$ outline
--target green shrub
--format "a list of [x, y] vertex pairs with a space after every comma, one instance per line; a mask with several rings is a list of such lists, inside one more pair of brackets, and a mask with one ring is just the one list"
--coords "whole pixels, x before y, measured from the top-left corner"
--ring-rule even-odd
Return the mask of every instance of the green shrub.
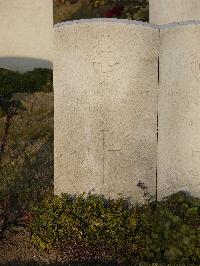
[[0, 95], [4, 95], [6, 97], [11, 97], [12, 94], [18, 92], [25, 92], [27, 93], [43, 91], [44, 92], [48, 92], [53, 91], [53, 77], [52, 70], [47, 69], [43, 69], [37, 68], [39, 69], [34, 69], [33, 71], [29, 71], [24, 73], [21, 73], [14, 71], [4, 69], [0, 69]]
[[[74, 245], [75, 243], [83, 247], [90, 248], [104, 247], [104, 251], [109, 253], [109, 255], [112, 259], [116, 259], [122, 254], [126, 254], [128, 258], [136, 255], [140, 252], [138, 249], [138, 242], [143, 243], [139, 248], [143, 251], [145, 243], [144, 239], [144, 233], [149, 231], [151, 226], [145, 218], [148, 211], [146, 207], [139, 209], [132, 206], [129, 202], [122, 198], [115, 200], [107, 200], [101, 196], [89, 195], [87, 198], [82, 195], [76, 198], [72, 197], [67, 194], [62, 194], [62, 196], [53, 196], [44, 200], [40, 206], [36, 207], [32, 210], [33, 219], [29, 228], [32, 234], [32, 240], [35, 245], [44, 250], [52, 248], [61, 249], [65, 248], [68, 245]], [[141, 225], [142, 223], [142, 228], [137, 228]], [[138, 221], [140, 217], [142, 221]]]
[[179, 192], [167, 198], [158, 204], [153, 215], [153, 223], [152, 232], [149, 238], [149, 246], [154, 255], [154, 260], [162, 261], [163, 258], [168, 262], [196, 263], [200, 263], [200, 198], [194, 198], [187, 194], [188, 193]]
[[60, 196], [52, 196], [46, 199], [38, 206], [32, 210], [32, 219], [29, 228], [32, 236], [32, 240], [35, 245], [44, 250], [53, 249], [64, 251], [68, 247], [78, 245], [83, 249], [93, 250], [95, 252], [100, 246], [102, 249], [102, 255], [105, 260], [116, 261], [130, 264], [145, 261], [151, 263], [182, 263], [182, 265], [192, 263], [200, 263], [200, 199], [193, 198], [182, 192], [179, 192], [157, 203], [153, 202], [142, 206], [132, 205], [126, 200], [122, 198], [115, 200], [107, 200], [101, 196], [93, 195], [74, 197], [64, 193]]

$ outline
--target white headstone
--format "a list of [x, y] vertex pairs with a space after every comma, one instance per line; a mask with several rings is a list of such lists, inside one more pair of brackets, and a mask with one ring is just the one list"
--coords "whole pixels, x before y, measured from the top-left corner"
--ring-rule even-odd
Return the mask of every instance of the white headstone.
[[143, 192], [137, 185], [139, 181], [144, 182], [151, 194], [155, 194], [156, 182], [156, 160], [157, 144], [156, 131], [158, 77], [157, 73], [158, 51], [158, 42], [159, 34], [158, 29], [145, 23], [133, 22], [125, 20], [105, 19], [93, 19], [57, 24], [55, 28], [55, 47], [54, 70], [55, 105], [55, 171], [54, 182], [56, 195], [65, 192], [73, 194], [87, 193], [91, 191], [98, 194], [103, 194], [108, 197], [117, 197], [120, 193], [137, 201], [142, 201]]
[[196, 196], [200, 196], [200, 44], [200, 22], [191, 22], [174, 25], [165, 26], [161, 27], [160, 35], [161, 39], [160, 56], [160, 83], [159, 110], [158, 114], [159, 120], [158, 171], [158, 194], [159, 198], [181, 190], [187, 191]]
[[149, 7], [150, 23], [161, 24], [165, 24], [175, 22], [179, 22], [191, 20], [200, 20], [200, 0], [149, 0]]
[[0, 0], [0, 68], [4, 68], [21, 71], [22, 72], [33, 69], [37, 67], [46, 68], [52, 68], [53, 36], [53, 0]]

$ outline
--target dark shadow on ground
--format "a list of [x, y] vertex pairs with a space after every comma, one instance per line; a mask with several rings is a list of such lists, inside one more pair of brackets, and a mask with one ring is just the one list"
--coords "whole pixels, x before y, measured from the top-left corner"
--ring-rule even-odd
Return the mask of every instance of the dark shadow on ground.
[[117, 266], [118, 264], [110, 262], [108, 263], [97, 263], [99, 262], [95, 263], [66, 263], [68, 264], [58, 263], [42, 264], [34, 262], [11, 262], [3, 265], [8, 266], [48, 266], [46, 265], [51, 266], [59, 266], [63, 265], [68, 266]]

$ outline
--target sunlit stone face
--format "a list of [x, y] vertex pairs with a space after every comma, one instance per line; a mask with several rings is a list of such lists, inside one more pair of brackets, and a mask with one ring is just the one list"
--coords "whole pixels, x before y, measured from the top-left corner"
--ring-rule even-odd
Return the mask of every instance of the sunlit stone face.
[[158, 57], [158, 40], [159, 34], [158, 29], [142, 23], [125, 22], [113, 20], [94, 20], [75, 23], [65, 23], [55, 27], [55, 49], [54, 72], [55, 104], [55, 193], [68, 192], [74, 194], [93, 192], [99, 194], [103, 194], [108, 197], [117, 197], [121, 193], [135, 201], [142, 201], [143, 192], [137, 185], [140, 180], [147, 185], [151, 194], [155, 194], [156, 176], [156, 157], [157, 141], [156, 137], [157, 125], [157, 105], [158, 77], [157, 69]]

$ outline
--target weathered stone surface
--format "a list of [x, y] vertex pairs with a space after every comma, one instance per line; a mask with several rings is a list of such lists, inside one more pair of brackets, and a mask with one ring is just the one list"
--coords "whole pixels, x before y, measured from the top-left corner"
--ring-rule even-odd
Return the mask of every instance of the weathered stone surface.
[[158, 162], [158, 192], [159, 198], [181, 190], [187, 191], [196, 196], [200, 196], [200, 105], [200, 47], [199, 43], [200, 37], [200, 23], [195, 22], [185, 23], [165, 26], [161, 27], [160, 68], [160, 84], [159, 107], [159, 129]]
[[178, 22], [190, 20], [199, 20], [200, 18], [200, 1], [198, 0], [149, 0], [149, 7], [150, 23], [161, 24], [165, 24], [174, 22]]
[[122, 192], [126, 197], [130, 196], [134, 201], [142, 201], [143, 192], [137, 185], [139, 181], [144, 182], [149, 188], [150, 194], [155, 194], [156, 174], [156, 159], [157, 141], [156, 137], [157, 97], [158, 84], [157, 75], [158, 47], [158, 29], [145, 23], [130, 22], [126, 20], [94, 19], [57, 24], [55, 28], [55, 47], [54, 70], [55, 106], [55, 176], [54, 182], [56, 195], [65, 192], [75, 194], [92, 192], [116, 198]]
[[31, 70], [37, 67], [48, 68], [52, 68], [53, 34], [53, 0], [6, 0], [0, 0], [0, 67], [23, 72], [29, 70]]

